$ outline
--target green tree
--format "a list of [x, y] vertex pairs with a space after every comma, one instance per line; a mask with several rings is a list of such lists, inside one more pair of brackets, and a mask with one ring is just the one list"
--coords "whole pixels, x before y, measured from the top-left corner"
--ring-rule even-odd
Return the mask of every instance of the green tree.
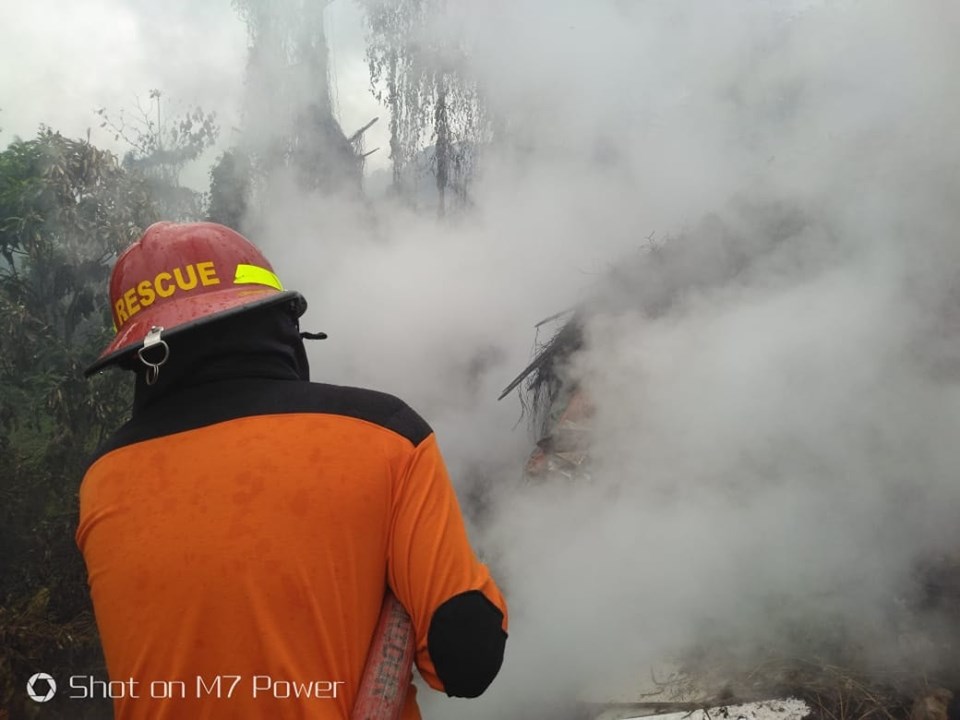
[[[112, 260], [158, 216], [146, 179], [121, 167], [112, 154], [45, 129], [33, 140], [15, 142], [0, 154], [0, 428], [0, 602], [0, 708], [9, 708], [12, 717], [29, 717], [34, 710], [22, 691], [26, 677], [40, 669], [62, 677], [92, 670], [99, 661], [99, 645], [90, 609], [82, 561], [74, 545], [78, 484], [94, 448], [124, 419], [129, 407], [129, 387], [113, 378], [83, 379], [82, 370], [109, 340], [111, 321], [105, 292]], [[44, 707], [43, 717], [77, 717], [104, 710], [96, 704], [58, 707], [59, 697]]]

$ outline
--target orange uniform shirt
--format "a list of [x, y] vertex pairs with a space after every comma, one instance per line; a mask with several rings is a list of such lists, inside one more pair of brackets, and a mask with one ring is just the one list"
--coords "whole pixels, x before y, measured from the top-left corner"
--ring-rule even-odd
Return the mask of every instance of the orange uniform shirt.
[[[418, 670], [429, 685], [444, 690], [428, 648], [431, 619], [439, 606], [459, 593], [476, 589], [503, 614], [502, 632], [507, 630], [506, 605], [489, 573], [470, 548], [458, 504], [433, 433], [416, 414], [396, 398], [368, 391], [286, 380], [260, 379], [219, 382], [179, 392], [124, 428], [88, 470], [81, 487], [77, 541], [87, 564], [90, 588], [111, 681], [130, 681], [130, 692], [114, 701], [117, 720], [205, 718], [349, 718], [386, 587], [390, 587], [411, 615], [416, 630]], [[403, 718], [420, 717], [411, 685]]]

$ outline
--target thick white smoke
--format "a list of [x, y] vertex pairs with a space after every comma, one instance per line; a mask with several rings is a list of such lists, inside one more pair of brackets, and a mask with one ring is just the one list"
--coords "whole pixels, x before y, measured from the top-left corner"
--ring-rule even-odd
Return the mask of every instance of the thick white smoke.
[[[475, 539], [507, 590], [513, 622], [502, 675], [479, 701], [445, 701], [420, 693], [430, 717], [536, 717], [605, 681], [628, 687], [655, 661], [700, 638], [705, 627], [736, 634], [745, 649], [768, 642], [781, 615], [809, 623], [840, 614], [872, 655], [897, 657], [896, 638], [883, 636], [883, 612], [906, 588], [912, 564], [921, 554], [957, 548], [960, 452], [959, 244], [960, 148], [952, 135], [960, 120], [960, 10], [948, 0], [798, 2], [558, 2], [521, 1], [453, 4], [436, 32], [459, 32], [491, 105], [517, 142], [489, 152], [470, 213], [444, 222], [374, 202], [372, 209], [347, 199], [277, 194], [265, 210], [263, 243], [289, 286], [303, 290], [311, 303], [304, 327], [329, 331], [330, 339], [310, 348], [315, 380], [373, 386], [403, 396], [434, 425], [464, 499], [486, 487], [487, 509], [474, 526]], [[605, 295], [586, 329], [587, 344], [570, 365], [596, 404], [593, 483], [522, 486], [519, 473], [530, 446], [515, 397], [496, 403], [498, 392], [530, 359], [533, 323], [599, 292]], [[611, 282], [612, 269], [621, 269], [629, 281]]]

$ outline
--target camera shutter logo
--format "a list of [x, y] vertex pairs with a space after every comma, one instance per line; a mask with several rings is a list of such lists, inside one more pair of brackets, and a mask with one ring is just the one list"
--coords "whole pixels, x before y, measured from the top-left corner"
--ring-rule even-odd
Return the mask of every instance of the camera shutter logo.
[[56, 692], [56, 683], [53, 677], [47, 673], [39, 672], [31, 676], [27, 683], [27, 693], [32, 700], [39, 703], [47, 702], [53, 698]]

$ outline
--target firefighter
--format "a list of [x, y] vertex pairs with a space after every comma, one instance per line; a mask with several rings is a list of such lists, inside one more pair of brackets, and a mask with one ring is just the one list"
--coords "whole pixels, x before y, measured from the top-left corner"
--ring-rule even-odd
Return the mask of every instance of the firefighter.
[[[459, 506], [431, 427], [401, 400], [380, 392], [311, 382], [298, 320], [307, 307], [299, 292], [285, 290], [265, 257], [243, 236], [221, 225], [157, 223], [119, 257], [112, 272], [109, 297], [117, 334], [86, 374], [114, 365], [136, 373], [132, 416], [99, 451], [82, 480], [77, 542], [83, 556], [112, 688], [126, 688], [113, 700], [117, 718], [349, 718], [385, 591], [391, 589], [413, 619], [416, 665], [427, 684], [452, 696], [473, 697], [482, 694], [500, 669], [507, 633], [507, 607], [496, 584], [470, 548]], [[402, 718], [420, 717], [412, 684], [406, 694]]]

